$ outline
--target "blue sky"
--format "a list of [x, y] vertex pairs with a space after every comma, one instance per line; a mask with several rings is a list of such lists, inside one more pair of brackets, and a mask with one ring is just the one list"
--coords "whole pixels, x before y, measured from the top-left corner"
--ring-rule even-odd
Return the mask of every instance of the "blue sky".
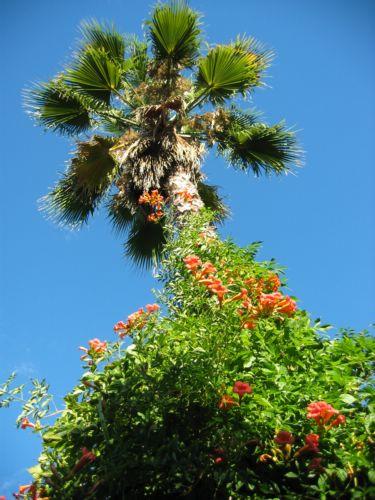
[[[300, 140], [306, 152], [305, 167], [294, 176], [258, 180], [234, 171], [213, 155], [207, 159], [205, 170], [211, 182], [220, 186], [233, 212], [222, 231], [241, 245], [260, 240], [264, 242], [259, 258], [275, 258], [287, 268], [290, 291], [312, 315], [339, 327], [367, 328], [375, 319], [373, 300], [375, 296], [374, 179], [373, 141], [375, 129], [375, 65], [373, 57], [375, 37], [375, 3], [370, 0], [316, 0], [308, 2], [297, 0], [193, 0], [190, 4], [205, 14], [205, 30], [209, 42], [228, 42], [238, 33], [249, 33], [276, 51], [276, 58], [269, 72], [268, 88], [256, 91], [250, 104], [262, 110], [269, 123], [284, 119], [299, 130]], [[0, 353], [0, 382], [12, 371], [18, 370], [20, 382], [33, 377], [48, 378], [53, 393], [60, 397], [73, 386], [81, 372], [78, 347], [92, 338], [113, 339], [112, 325], [152, 299], [151, 289], [157, 285], [150, 275], [133, 269], [122, 257], [122, 240], [114, 235], [103, 214], [99, 214], [87, 227], [76, 233], [62, 230], [45, 220], [37, 209], [37, 201], [55, 181], [73, 147], [70, 141], [35, 127], [22, 110], [21, 90], [32, 82], [51, 78], [65, 63], [77, 37], [77, 27], [82, 19], [113, 20], [120, 31], [137, 34], [150, 9], [150, 0], [80, 0], [50, 1], [3, 0], [1, 7], [0, 36], [6, 70], [1, 83], [2, 110], [0, 264], [1, 282]], [[35, 463], [40, 440], [29, 432], [15, 429], [16, 409], [0, 410], [0, 494], [8, 494], [29, 479], [25, 469]]]

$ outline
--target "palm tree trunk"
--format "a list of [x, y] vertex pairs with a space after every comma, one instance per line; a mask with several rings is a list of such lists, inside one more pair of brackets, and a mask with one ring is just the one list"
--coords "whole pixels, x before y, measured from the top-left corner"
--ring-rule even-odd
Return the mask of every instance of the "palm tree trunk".
[[170, 197], [171, 204], [175, 207], [177, 215], [182, 215], [188, 212], [198, 212], [204, 205], [198, 191], [197, 186], [193, 181], [190, 174], [181, 168], [174, 173], [169, 179], [168, 184], [168, 190]]

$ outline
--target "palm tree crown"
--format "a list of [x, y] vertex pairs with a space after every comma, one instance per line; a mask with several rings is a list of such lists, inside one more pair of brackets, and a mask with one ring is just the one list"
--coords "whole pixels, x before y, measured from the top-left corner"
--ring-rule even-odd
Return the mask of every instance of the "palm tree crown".
[[93, 212], [104, 202], [115, 229], [128, 231], [126, 251], [137, 263], [146, 264], [154, 254], [158, 254], [164, 242], [164, 216], [166, 207], [174, 207], [176, 214], [198, 210], [204, 206], [214, 210], [219, 221], [226, 215], [226, 208], [218, 195], [216, 187], [205, 183], [201, 168], [202, 160], [207, 150], [213, 148], [236, 168], [253, 171], [255, 175], [287, 172], [293, 163], [298, 163], [299, 152], [294, 134], [281, 123], [271, 126], [262, 123], [257, 112], [240, 110], [233, 100], [246, 97], [255, 87], [262, 85], [261, 78], [271, 59], [271, 54], [251, 38], [241, 37], [227, 45], [208, 46], [202, 51], [203, 42], [199, 15], [182, 1], [158, 4], [147, 23], [145, 40], [120, 35], [112, 26], [91, 22], [81, 25], [82, 42], [73, 56], [71, 64], [49, 82], [36, 85], [27, 94], [27, 105], [39, 124], [49, 129], [76, 138], [77, 146], [66, 172], [44, 200], [45, 209], [60, 222], [73, 226], [85, 223]]

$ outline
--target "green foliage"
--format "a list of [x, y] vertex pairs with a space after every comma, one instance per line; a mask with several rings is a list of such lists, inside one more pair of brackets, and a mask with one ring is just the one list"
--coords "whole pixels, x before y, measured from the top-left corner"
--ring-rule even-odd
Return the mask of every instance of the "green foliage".
[[198, 186], [198, 192], [204, 204], [205, 208], [211, 210], [215, 214], [214, 219], [220, 222], [224, 220], [229, 214], [229, 210], [227, 206], [223, 202], [218, 193], [218, 187], [216, 186], [210, 185], [203, 182], [199, 182], [197, 188]]
[[88, 218], [95, 210], [100, 202], [107, 192], [117, 172], [117, 166], [109, 151], [114, 142], [110, 139], [99, 136], [94, 136], [91, 141], [78, 143], [76, 152], [70, 163], [68, 170], [59, 181], [53, 190], [43, 199], [44, 207], [52, 218], [57, 219], [60, 223], [72, 226], [86, 222]]
[[282, 122], [273, 126], [268, 126], [262, 123], [254, 123], [250, 125], [242, 127], [240, 123], [234, 121], [225, 132], [218, 132], [216, 136], [218, 143], [218, 152], [224, 156], [230, 164], [242, 170], [246, 170], [251, 169], [256, 175], [260, 175], [262, 171], [267, 174], [272, 173], [281, 174], [289, 170], [289, 165], [298, 163], [301, 153], [300, 149], [297, 145], [294, 133], [286, 129]]
[[200, 43], [200, 38], [199, 17], [197, 13], [188, 7], [184, 0], [175, 0], [168, 4], [158, 4], [153, 11], [152, 20], [147, 23], [149, 30], [149, 35], [156, 58], [160, 60], [166, 59], [175, 65], [179, 65], [188, 66], [192, 65], [197, 56]]
[[38, 121], [43, 126], [54, 131], [69, 135], [75, 135], [85, 131], [91, 127], [90, 116], [88, 110], [78, 98], [66, 92], [66, 89], [58, 81], [52, 80], [51, 82], [38, 84], [26, 94], [26, 99], [25, 103], [29, 111]]
[[162, 223], [149, 222], [138, 213], [133, 219], [132, 227], [129, 232], [128, 238], [125, 244], [125, 252], [126, 256], [130, 257], [133, 262], [140, 267], [150, 267], [151, 264], [155, 264], [160, 258], [163, 246], [165, 242], [165, 231]]
[[[264, 284], [271, 273], [282, 273], [274, 262], [255, 262], [254, 255], [259, 244], [240, 249], [231, 241], [222, 241], [207, 231], [212, 216], [204, 214], [189, 219], [190, 225], [182, 230], [178, 238], [169, 238], [160, 278], [165, 284], [158, 296], [167, 314], [154, 314], [131, 330], [133, 345], [117, 341], [109, 344], [105, 353], [93, 353], [79, 384], [65, 398], [65, 409], [54, 425], [42, 431], [43, 451], [33, 473], [39, 488], [43, 488], [50, 499], [67, 498], [214, 498], [369, 498], [374, 494], [372, 464], [374, 419], [373, 356], [375, 339], [366, 333], [345, 332], [333, 338], [321, 334], [327, 327], [311, 320], [305, 311], [299, 309], [292, 315], [262, 315], [253, 329], [246, 329], [238, 312], [240, 302], [233, 300], [248, 279]], [[229, 289], [221, 306], [217, 299], [186, 266], [182, 259], [193, 254], [215, 266], [217, 275]], [[346, 417], [345, 425], [323, 428], [307, 417], [306, 405], [323, 399]], [[305, 436], [312, 433], [320, 434], [319, 452], [303, 452]], [[240, 399], [232, 390], [236, 380], [251, 384], [253, 392]], [[282, 430], [291, 432], [295, 440], [289, 448], [274, 442], [275, 435]], [[224, 394], [230, 395], [237, 404], [225, 410], [218, 405]], [[321, 458], [320, 466], [313, 469], [314, 458]]]
[[72, 68], [67, 70], [65, 78], [65, 82], [71, 85], [78, 90], [93, 96], [97, 99], [101, 100], [108, 104], [110, 103], [111, 92], [119, 90], [121, 83], [121, 76], [123, 71], [123, 67], [107, 53], [105, 49], [101, 48], [88, 47], [85, 51], [81, 52], [77, 57]]
[[125, 42], [123, 36], [117, 32], [114, 26], [109, 26], [103, 25], [93, 19], [92, 21], [82, 23], [81, 28], [81, 32], [83, 36], [83, 51], [89, 47], [100, 50], [104, 50], [110, 58], [114, 61], [122, 62], [125, 54]]
[[206, 56], [200, 60], [198, 66], [197, 85], [197, 89], [207, 95], [213, 103], [219, 103], [232, 96], [237, 93], [244, 93], [252, 87], [259, 85], [261, 72], [267, 67], [268, 58], [267, 54], [258, 53], [249, 45], [249, 50], [245, 50], [245, 47], [235, 44], [230, 45], [219, 45], [210, 50]]

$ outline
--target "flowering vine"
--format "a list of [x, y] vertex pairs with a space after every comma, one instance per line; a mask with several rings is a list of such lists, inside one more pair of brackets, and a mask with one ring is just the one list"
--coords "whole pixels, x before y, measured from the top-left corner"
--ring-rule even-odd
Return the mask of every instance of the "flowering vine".
[[139, 205], [144, 205], [149, 208], [150, 212], [147, 216], [147, 220], [151, 222], [157, 222], [165, 215], [163, 210], [165, 203], [164, 198], [156, 188], [150, 192], [145, 192], [140, 196], [138, 201]]

